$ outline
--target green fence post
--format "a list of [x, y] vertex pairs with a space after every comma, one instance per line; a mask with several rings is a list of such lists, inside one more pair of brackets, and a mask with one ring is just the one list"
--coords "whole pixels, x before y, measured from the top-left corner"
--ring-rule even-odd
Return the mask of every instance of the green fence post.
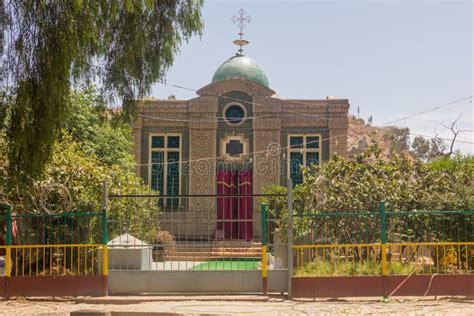
[[388, 273], [387, 260], [386, 239], [387, 239], [386, 224], [386, 215], [385, 202], [381, 201], [380, 205], [381, 237], [381, 260], [383, 284], [383, 302], [387, 302], [388, 300], [387, 294], [386, 291], [386, 277]]
[[9, 205], [7, 205], [6, 214], [6, 244], [7, 246], [11, 246], [12, 240], [12, 223], [11, 210], [11, 206]]
[[102, 237], [103, 237], [102, 243], [105, 245], [107, 245], [108, 241], [108, 218], [107, 209], [104, 208], [102, 212], [102, 225], [103, 233]]
[[5, 269], [6, 267], [5, 276], [10, 278], [11, 274], [11, 266], [12, 268], [11, 259], [11, 255], [12, 233], [12, 223], [11, 210], [11, 206], [7, 204], [6, 209], [6, 262]]
[[267, 217], [268, 205], [264, 203], [261, 207], [261, 216], [262, 216], [261, 220], [262, 236], [262, 282], [263, 294], [267, 296], [267, 276], [268, 272], [267, 245]]

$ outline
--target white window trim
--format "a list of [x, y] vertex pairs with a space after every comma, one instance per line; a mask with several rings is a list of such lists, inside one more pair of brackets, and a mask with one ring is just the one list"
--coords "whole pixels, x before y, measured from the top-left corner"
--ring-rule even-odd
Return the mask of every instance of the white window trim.
[[[318, 165], [321, 165], [322, 155], [322, 134], [313, 134], [288, 134], [287, 147], [288, 145], [287, 158], [288, 161], [287, 166], [287, 177], [290, 178], [291, 176], [291, 162], [290, 153], [294, 152], [303, 153], [303, 166], [306, 167], [307, 161], [306, 157], [306, 153], [311, 152], [315, 152], [319, 153], [319, 158]], [[303, 148], [291, 148], [290, 137], [303, 137]], [[306, 141], [307, 137], [319, 137], [319, 148], [306, 148], [307, 143]]]
[[[249, 146], [249, 142], [247, 138], [244, 137], [246, 136], [240, 135], [226, 135], [225, 137], [221, 139], [220, 145], [221, 151], [221, 157], [222, 157], [227, 160], [231, 160], [238, 161], [243, 160], [248, 156]], [[243, 145], [243, 152], [237, 156], [230, 156], [230, 155], [226, 153], [226, 144], [231, 140], [239, 140]]]
[[[148, 183], [151, 188], [152, 164], [152, 152], [164, 152], [163, 162], [164, 166], [163, 175], [163, 191], [166, 191], [166, 192], [160, 192], [160, 195], [168, 195], [167, 188], [167, 175], [168, 171], [167, 166], [168, 161], [167, 152], [179, 152], [179, 165], [178, 172], [179, 184], [179, 188], [178, 194], [181, 195], [182, 179], [181, 167], [182, 157], [182, 145], [183, 138], [181, 133], [149, 133], [149, 160]], [[152, 148], [152, 136], [164, 136], [164, 148]], [[179, 148], [167, 148], [168, 136], [179, 136]]]

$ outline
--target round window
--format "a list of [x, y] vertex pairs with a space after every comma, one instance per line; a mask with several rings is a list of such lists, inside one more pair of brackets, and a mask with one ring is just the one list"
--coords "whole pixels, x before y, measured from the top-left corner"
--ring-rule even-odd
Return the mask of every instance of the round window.
[[230, 105], [225, 111], [225, 117], [228, 123], [233, 124], [239, 124], [244, 120], [245, 116], [245, 111], [241, 106], [237, 105]]

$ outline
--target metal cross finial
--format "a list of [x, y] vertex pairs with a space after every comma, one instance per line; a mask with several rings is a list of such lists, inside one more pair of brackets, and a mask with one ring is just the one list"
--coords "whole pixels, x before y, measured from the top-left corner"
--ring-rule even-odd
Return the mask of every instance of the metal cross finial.
[[242, 46], [247, 45], [249, 42], [241, 37], [244, 35], [243, 30], [247, 24], [251, 22], [251, 18], [244, 9], [241, 8], [237, 13], [237, 14], [232, 17], [232, 22], [236, 25], [237, 25], [240, 31], [239, 33], [240, 39], [234, 41], [234, 44], [238, 45], [240, 47], [239, 50], [239, 54], [241, 55], [243, 51]]
[[238, 26], [240, 30], [240, 33], [238, 33], [243, 35], [243, 33], [242, 32], [246, 25], [251, 22], [252, 19], [251, 18], [244, 9], [241, 8], [237, 13], [237, 14], [232, 17], [232, 22]]

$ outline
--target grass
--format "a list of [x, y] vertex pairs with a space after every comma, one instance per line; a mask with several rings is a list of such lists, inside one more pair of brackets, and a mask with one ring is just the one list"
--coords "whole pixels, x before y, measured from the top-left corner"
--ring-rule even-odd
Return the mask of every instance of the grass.
[[[366, 260], [358, 262], [342, 261], [337, 260], [335, 261], [319, 260], [316, 262], [309, 263], [301, 267], [297, 268], [295, 271], [295, 276], [298, 277], [323, 276], [363, 276], [380, 275], [382, 274], [380, 261], [372, 260]], [[390, 262], [388, 265], [388, 274], [395, 275], [407, 275], [416, 270], [416, 273], [421, 274], [429, 274], [429, 266], [420, 266], [413, 263], [408, 263], [404, 264], [399, 262]]]
[[257, 270], [259, 266], [260, 262], [260, 258], [231, 258], [227, 259], [218, 259], [204, 262], [198, 265], [193, 267], [192, 270]]

